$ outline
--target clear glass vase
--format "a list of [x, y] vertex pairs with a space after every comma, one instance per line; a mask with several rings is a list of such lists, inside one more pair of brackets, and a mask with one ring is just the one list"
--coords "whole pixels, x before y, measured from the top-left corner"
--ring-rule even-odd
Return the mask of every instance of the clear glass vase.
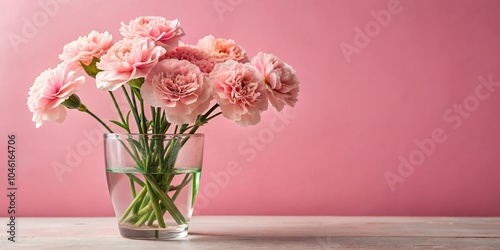
[[202, 165], [204, 136], [200, 134], [105, 134], [105, 158], [108, 188], [118, 222], [119, 232], [124, 238], [143, 239], [156, 239], [178, 238], [187, 236], [189, 224], [198, 190]]

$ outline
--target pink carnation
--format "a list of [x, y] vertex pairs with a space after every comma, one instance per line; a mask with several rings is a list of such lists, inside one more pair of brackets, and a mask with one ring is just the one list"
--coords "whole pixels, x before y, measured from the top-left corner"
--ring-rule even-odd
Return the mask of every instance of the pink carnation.
[[208, 108], [211, 98], [211, 93], [210, 88], [205, 81], [205, 77], [197, 66], [185, 60], [167, 59], [158, 63], [148, 76], [141, 88], [141, 94], [144, 99], [150, 106], [157, 107], [164, 107], [168, 121], [176, 125], [191, 123], [195, 122], [198, 115]]
[[31, 112], [33, 112], [33, 122], [35, 122], [37, 128], [41, 126], [44, 121], [50, 121], [63, 122], [66, 116], [66, 108], [61, 104], [73, 94], [77, 92], [78, 88], [84, 83], [85, 79], [83, 76], [77, 77], [74, 76], [75, 72], [70, 70], [65, 63], [63, 63], [58, 65], [55, 69], [48, 69], [36, 78], [34, 85], [30, 88], [28, 100], [27, 104]]
[[280, 59], [274, 55], [260, 52], [250, 61], [263, 75], [267, 87], [269, 100], [274, 107], [279, 111], [281, 111], [285, 105], [293, 107], [298, 100], [297, 98], [299, 90], [299, 81], [295, 71], [291, 66], [285, 63]]
[[230, 60], [223, 63], [217, 64], [210, 75], [210, 82], [213, 89], [213, 95], [215, 100], [219, 103], [222, 113], [225, 117], [235, 121], [242, 126], [255, 125], [260, 121], [260, 113], [268, 108], [268, 103], [266, 89], [261, 75], [253, 65], [240, 63]]
[[248, 62], [248, 58], [244, 49], [239, 46], [231, 39], [215, 38], [211, 35], [209, 35], [199, 40], [198, 44], [196, 46], [201, 49], [207, 52], [212, 56], [217, 59], [218, 62], [223, 62], [229, 60], [233, 60], [239, 62], [244, 63]]
[[139, 17], [131, 21], [126, 26], [123, 22], [120, 29], [121, 34], [126, 38], [143, 37], [149, 38], [155, 41], [157, 46], [161, 46], [168, 50], [173, 49], [178, 46], [181, 37], [185, 35], [184, 30], [180, 27], [180, 23], [178, 20], [174, 20], [170, 21], [162, 17], [150, 16], [143, 17]]
[[211, 57], [208, 53], [195, 47], [187, 46], [180, 46], [175, 49], [164, 54], [159, 60], [166, 59], [171, 59], [186, 60], [197, 66], [201, 71], [203, 73], [207, 75], [212, 71], [214, 67], [217, 62], [215, 58]]
[[100, 33], [96, 31], [91, 31], [88, 35], [83, 37], [81, 36], [76, 40], [71, 42], [64, 46], [63, 53], [59, 55], [60, 59], [68, 63], [71, 68], [76, 70], [81, 68], [81, 62], [88, 65], [92, 62], [93, 58], [100, 58], [112, 45], [112, 36], [108, 32]]
[[101, 70], [96, 76], [96, 83], [98, 88], [104, 90], [113, 91], [117, 89], [127, 82], [131, 80], [146, 76], [157, 63], [160, 56], [165, 53], [165, 49], [156, 45], [152, 40], [145, 38], [134, 38], [132, 39], [124, 39], [114, 44], [101, 58], [100, 62], [98, 62], [96, 66]]

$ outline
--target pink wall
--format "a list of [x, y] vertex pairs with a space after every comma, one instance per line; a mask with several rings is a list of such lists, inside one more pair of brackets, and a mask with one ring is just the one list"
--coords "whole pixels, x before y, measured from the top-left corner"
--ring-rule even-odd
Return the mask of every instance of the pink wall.
[[[202, 129], [206, 136], [206, 154], [197, 214], [372, 215], [500, 216], [500, 87], [500, 28], [499, 1], [362, 0], [276, 0], [92, 1], [58, 1], [58, 8], [47, 11], [35, 2], [55, 2], [55, 0], [27, 1], [0, 1], [0, 59], [1, 142], [0, 193], [6, 193], [6, 153], [7, 133], [17, 134], [17, 159], [18, 213], [23, 216], [107, 216], [113, 214], [105, 182], [102, 141], [91, 136], [101, 128], [84, 113], [70, 112], [64, 124], [48, 123], [36, 130], [25, 103], [29, 87], [42, 71], [57, 64], [63, 45], [92, 29], [109, 31], [118, 38], [118, 25], [141, 15], [160, 15], [171, 19], [178, 18], [187, 33], [184, 42], [193, 43], [208, 33], [218, 37], [234, 38], [252, 56], [259, 51], [273, 52], [295, 67], [302, 83], [297, 107], [278, 115], [269, 110], [259, 125], [245, 129], [223, 118], [215, 121]], [[86, 104], [104, 118], [114, 118], [113, 108], [106, 93], [95, 90], [93, 80], [87, 80], [86, 87], [80, 93]], [[3, 194], [0, 198], [0, 216], [6, 216], [7, 199]], [[58, 175], [53, 166], [63, 166], [69, 171]], [[30, 31], [22, 28], [34, 20], [38, 26]], [[238, 171], [229, 173], [225, 167], [238, 164]], [[255, 137], [258, 145], [250, 143]], [[15, 35], [18, 43], [11, 42]]]

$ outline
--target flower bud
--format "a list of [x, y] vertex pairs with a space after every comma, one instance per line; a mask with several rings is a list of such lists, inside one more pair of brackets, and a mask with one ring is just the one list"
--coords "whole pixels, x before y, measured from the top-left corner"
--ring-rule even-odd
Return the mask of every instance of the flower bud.
[[80, 98], [75, 94], [72, 95], [62, 103], [66, 108], [71, 109], [78, 109], [81, 104]]

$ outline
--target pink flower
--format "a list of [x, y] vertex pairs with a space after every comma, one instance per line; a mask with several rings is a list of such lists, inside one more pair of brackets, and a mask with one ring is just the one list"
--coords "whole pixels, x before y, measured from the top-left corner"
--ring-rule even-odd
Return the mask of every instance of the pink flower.
[[225, 117], [235, 121], [242, 126], [255, 125], [260, 121], [260, 113], [268, 108], [268, 103], [266, 89], [261, 75], [253, 65], [240, 63], [230, 60], [223, 63], [217, 64], [210, 75], [210, 81], [213, 91], [214, 99], [219, 103], [222, 113]]
[[269, 100], [274, 107], [279, 111], [281, 111], [285, 105], [293, 107], [298, 100], [297, 98], [299, 90], [299, 81], [295, 71], [291, 66], [285, 63], [280, 59], [274, 55], [260, 52], [250, 61], [263, 75], [267, 87]]
[[218, 62], [223, 62], [228, 60], [232, 60], [243, 63], [248, 62], [248, 58], [247, 58], [245, 50], [239, 46], [231, 39], [215, 38], [211, 35], [209, 35], [199, 40], [198, 44], [196, 46], [201, 49], [206, 51], [212, 56], [217, 59]]
[[189, 46], [180, 46], [175, 49], [164, 54], [159, 60], [166, 59], [171, 59], [186, 60], [197, 66], [201, 71], [203, 73], [207, 75], [212, 71], [214, 67], [217, 62], [217, 60], [211, 56], [206, 52], [195, 47]]
[[160, 56], [165, 53], [165, 49], [155, 45], [152, 40], [145, 38], [135, 38], [131, 39], [124, 39], [114, 44], [101, 58], [100, 62], [98, 62], [96, 66], [101, 70], [96, 76], [96, 83], [98, 88], [103, 90], [112, 91], [117, 89], [127, 82], [131, 80], [146, 76], [157, 63]]
[[71, 42], [64, 46], [63, 53], [59, 55], [60, 59], [68, 63], [69, 67], [73, 69], [79, 69], [82, 67], [80, 63], [81, 62], [88, 65], [92, 62], [93, 58], [100, 58], [112, 45], [112, 36], [108, 32], [100, 33], [96, 31], [92, 31], [86, 36], [82, 37], [81, 36], [75, 41]]
[[181, 37], [185, 35], [184, 30], [180, 27], [180, 23], [178, 20], [174, 20], [170, 21], [162, 17], [150, 16], [143, 17], [139, 17], [131, 21], [126, 26], [123, 22], [120, 29], [121, 34], [126, 38], [143, 37], [150, 38], [156, 42], [156, 45], [161, 46], [168, 50], [173, 49], [178, 46]]
[[30, 88], [28, 100], [27, 104], [30, 111], [33, 112], [33, 122], [35, 122], [37, 128], [41, 126], [44, 121], [50, 121], [63, 122], [66, 116], [66, 108], [61, 104], [73, 94], [77, 92], [78, 88], [84, 83], [85, 79], [83, 76], [77, 77], [74, 76], [75, 71], [70, 71], [66, 64], [64, 63], [58, 65], [55, 69], [48, 69], [35, 79], [34, 85]]
[[150, 106], [157, 107], [164, 107], [168, 121], [176, 125], [191, 123], [195, 122], [198, 115], [208, 108], [211, 98], [211, 92], [210, 87], [205, 81], [205, 77], [197, 66], [186, 60], [167, 59], [158, 63], [154, 69], [150, 72], [141, 88], [141, 94], [144, 99]]

